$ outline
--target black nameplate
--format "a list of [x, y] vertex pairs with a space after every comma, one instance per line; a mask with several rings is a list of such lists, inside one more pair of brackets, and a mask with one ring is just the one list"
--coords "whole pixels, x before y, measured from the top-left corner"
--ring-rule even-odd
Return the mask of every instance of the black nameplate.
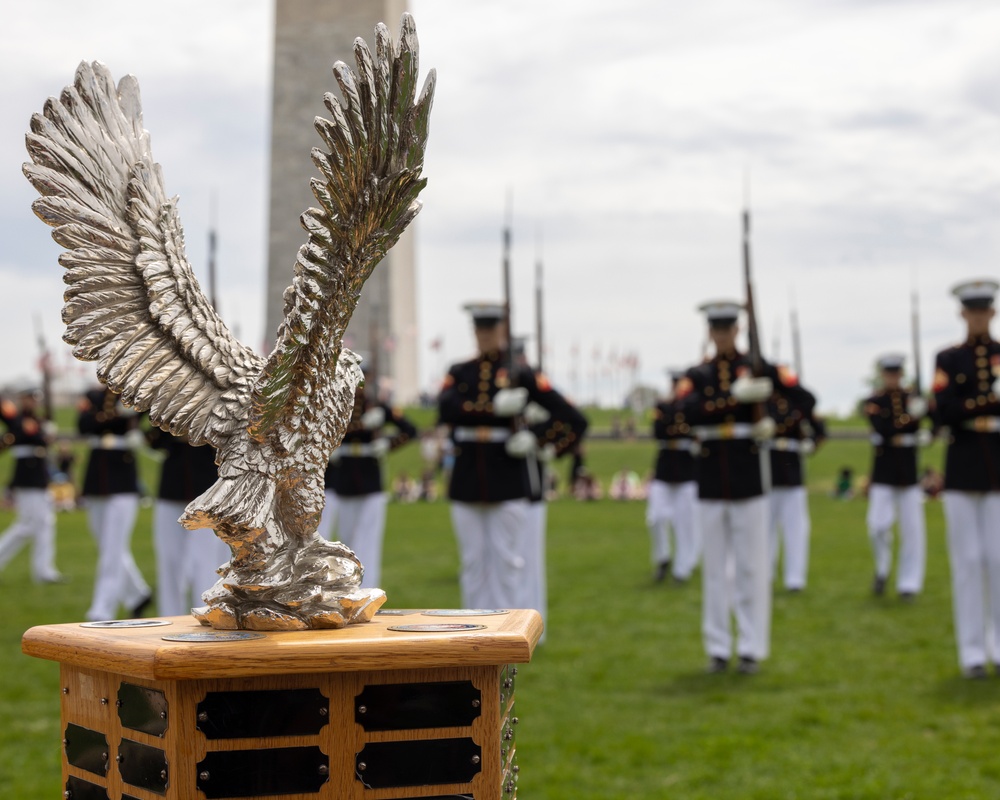
[[462, 727], [470, 725], [481, 713], [481, 692], [469, 681], [368, 685], [355, 699], [355, 720], [367, 731], [405, 730], [427, 728]]
[[109, 751], [108, 744], [105, 734], [70, 723], [67, 727], [64, 735], [66, 759], [69, 764], [92, 773], [102, 776], [106, 774], [108, 767]]
[[316, 793], [328, 779], [329, 759], [318, 746], [253, 750], [209, 752], [197, 767], [197, 787], [207, 798], [256, 797], [272, 795]]
[[164, 692], [123, 682], [118, 689], [118, 713], [121, 723], [124, 727], [157, 736], [162, 737], [168, 726], [167, 712], [168, 708]]
[[481, 747], [470, 738], [447, 739], [368, 743], [356, 757], [356, 776], [367, 788], [374, 789], [409, 786], [424, 786], [469, 783], [481, 769]]
[[117, 759], [120, 773], [124, 782], [163, 795], [169, 783], [168, 766], [164, 751], [154, 747], [123, 738], [119, 747]]
[[109, 795], [104, 787], [94, 784], [74, 776], [69, 776], [66, 785], [66, 796], [72, 798], [72, 800], [109, 800]]
[[277, 736], [314, 735], [328, 722], [329, 700], [317, 688], [307, 689], [230, 692], [209, 692], [197, 707], [197, 727], [209, 739], [255, 738]]

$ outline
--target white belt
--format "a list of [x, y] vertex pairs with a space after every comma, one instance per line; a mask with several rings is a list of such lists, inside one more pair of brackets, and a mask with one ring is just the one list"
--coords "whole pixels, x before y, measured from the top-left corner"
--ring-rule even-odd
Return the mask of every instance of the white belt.
[[366, 443], [355, 442], [351, 443], [343, 444], [336, 451], [339, 456], [346, 457], [357, 457], [376, 456], [377, 454], [373, 443]]
[[88, 438], [88, 443], [93, 449], [112, 450], [125, 450], [131, 448], [130, 440], [125, 436], [110, 434], [106, 434], [99, 437], [93, 436]]
[[661, 450], [669, 450], [695, 452], [698, 448], [698, 444], [696, 440], [689, 438], [679, 438], [667, 440], [659, 440], [658, 445]]
[[917, 446], [918, 442], [916, 434], [910, 433], [893, 435], [887, 442], [882, 435], [876, 433], [871, 436], [871, 443], [876, 446], [880, 446], [886, 444], [897, 447], [913, 447]]
[[784, 437], [773, 439], [770, 443], [770, 447], [772, 451], [796, 452], [801, 452], [802, 442], [800, 440]]
[[9, 448], [13, 456], [18, 459], [29, 458], [45, 458], [47, 454], [46, 448], [36, 445], [16, 445]]
[[501, 443], [507, 441], [510, 437], [511, 433], [508, 429], [489, 426], [468, 427], [460, 426], [454, 428], [453, 437], [456, 442]]
[[753, 425], [750, 423], [727, 423], [725, 424], [710, 426], [700, 426], [695, 428], [695, 433], [698, 439], [704, 441], [715, 440], [748, 439], [752, 438], [753, 432]]
[[978, 417], [963, 421], [961, 427], [964, 429], [980, 432], [996, 432], [1000, 431], [1000, 417], [994, 416], [976, 416]]

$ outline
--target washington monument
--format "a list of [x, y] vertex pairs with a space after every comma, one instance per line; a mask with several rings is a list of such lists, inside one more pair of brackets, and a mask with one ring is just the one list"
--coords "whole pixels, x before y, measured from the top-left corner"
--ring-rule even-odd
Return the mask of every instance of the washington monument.
[[[331, 66], [338, 60], [353, 64], [353, 42], [359, 35], [371, 44], [377, 22], [385, 22], [395, 37], [401, 16], [407, 9], [407, 0], [275, 0], [274, 74], [272, 104], [266, 321], [265, 335], [271, 338], [283, 316], [283, 290], [290, 284], [295, 255], [304, 237], [297, 217], [316, 202], [309, 189], [310, 178], [319, 175], [310, 158], [310, 150], [321, 142], [312, 125], [313, 118], [326, 112], [321, 99], [332, 83]], [[413, 225], [411, 226], [367, 280], [344, 343], [364, 357], [370, 388], [391, 389], [393, 401], [403, 403], [413, 401], [419, 393]]]

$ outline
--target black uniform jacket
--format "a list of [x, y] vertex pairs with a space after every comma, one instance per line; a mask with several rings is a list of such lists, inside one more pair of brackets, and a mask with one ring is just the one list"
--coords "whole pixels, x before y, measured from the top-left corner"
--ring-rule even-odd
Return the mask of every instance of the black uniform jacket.
[[546, 377], [526, 366], [518, 366], [512, 382], [505, 353], [491, 352], [452, 366], [445, 380], [438, 399], [439, 423], [451, 426], [455, 458], [449, 486], [449, 499], [470, 503], [494, 503], [530, 497], [527, 459], [513, 457], [507, 454], [503, 437], [513, 431], [518, 423], [517, 418], [494, 416], [492, 400], [498, 389], [519, 386], [528, 389], [528, 398], [549, 411], [551, 418], [533, 431], [542, 444], [551, 443], [559, 455], [571, 448], [581, 434], [566, 420], [576, 419], [578, 427], [582, 418], [559, 393], [553, 390]]
[[395, 427], [396, 433], [389, 438], [389, 450], [395, 450], [417, 436], [417, 428], [397, 410], [386, 405], [373, 402], [359, 392], [356, 396], [351, 418], [340, 448], [341, 456], [332, 474], [332, 487], [338, 496], [354, 497], [383, 492], [382, 468], [378, 457], [372, 454], [351, 454], [352, 446], [369, 447], [375, 439], [381, 438], [385, 435], [381, 429], [365, 429], [361, 420], [364, 413], [377, 407], [383, 410], [386, 424]]
[[[676, 393], [688, 423], [693, 427], [708, 427], [716, 434], [716, 438], [705, 438], [700, 445], [696, 470], [700, 498], [708, 500], [741, 500], [759, 496], [763, 493], [759, 445], [744, 434], [735, 433], [730, 439], [726, 431], [745, 428], [754, 422], [756, 412], [753, 405], [738, 402], [731, 396], [731, 384], [736, 378], [751, 374], [751, 361], [745, 354], [719, 355], [693, 368], [679, 381]], [[763, 376], [771, 378], [777, 395], [805, 413], [811, 413], [816, 399], [798, 384], [797, 378], [791, 370], [764, 363]]]
[[695, 459], [693, 455], [693, 448], [696, 444], [690, 426], [682, 409], [682, 401], [675, 399], [658, 403], [655, 407], [652, 431], [658, 446], [658, 451], [655, 463], [654, 479], [669, 484], [685, 483], [695, 480]]
[[918, 482], [917, 465], [917, 447], [914, 438], [920, 426], [920, 418], [913, 418], [906, 412], [911, 393], [904, 389], [880, 391], [865, 401], [864, 410], [873, 431], [875, 441], [871, 483], [895, 486], [912, 486]]
[[165, 457], [161, 469], [158, 497], [165, 500], [190, 502], [209, 488], [218, 479], [218, 471], [215, 461], [216, 451], [210, 445], [192, 446], [185, 440], [155, 427], [146, 432], [147, 442], [151, 448], [165, 451]]
[[79, 403], [78, 430], [81, 435], [93, 439], [86, 468], [82, 494], [86, 496], [104, 496], [115, 494], [138, 492], [138, 484], [135, 454], [121, 443], [122, 437], [137, 427], [138, 417], [130, 412], [121, 413], [116, 394], [108, 390], [89, 391]]
[[949, 433], [945, 463], [945, 489], [975, 492], [1000, 491], [1000, 433], [995, 430], [1000, 419], [1000, 400], [992, 389], [993, 382], [1000, 374], [1000, 343], [986, 336], [968, 340], [937, 355], [934, 382], [933, 409], [934, 421], [939, 426], [948, 426]]
[[[793, 398], [777, 393], [768, 401], [767, 412], [776, 422], [775, 437], [769, 444], [769, 451], [772, 487], [782, 487], [786, 488], [803, 486], [804, 481], [803, 456], [801, 450], [804, 441], [816, 443], [825, 436], [825, 427], [820, 419], [813, 414], [815, 399], [812, 394], [803, 388], [802, 393]], [[807, 407], [801, 405], [803, 399]]]
[[[32, 413], [21, 414], [15, 405], [9, 401], [3, 401], [0, 405], [0, 415], [7, 429], [3, 439], [4, 447], [17, 447], [13, 475], [9, 485], [12, 489], [20, 488], [29, 489], [46, 488], [50, 480], [50, 473], [47, 460], [47, 448], [48, 440], [43, 427], [43, 422]], [[25, 448], [23, 453], [20, 448]]]
[[[529, 428], [535, 435], [541, 447], [550, 442], [555, 445], [556, 459], [568, 454], [574, 449], [570, 445], [581, 442], [589, 423], [579, 410], [555, 389], [548, 386], [547, 378], [541, 373], [535, 372], [536, 383], [546, 387], [553, 408], [550, 412], [550, 418], [544, 422], [533, 425]], [[529, 498], [533, 503], [545, 500], [545, 493], [552, 465], [539, 461], [537, 465], [538, 481], [532, 481], [529, 477]], [[527, 468], [532, 470], [532, 464], [528, 463]]]

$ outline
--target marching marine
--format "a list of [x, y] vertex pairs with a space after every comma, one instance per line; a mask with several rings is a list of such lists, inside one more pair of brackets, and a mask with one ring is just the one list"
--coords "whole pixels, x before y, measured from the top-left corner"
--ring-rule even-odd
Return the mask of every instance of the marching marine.
[[960, 283], [952, 291], [962, 304], [961, 314], [966, 326], [966, 340], [937, 354], [933, 389], [934, 421], [948, 428], [943, 497], [952, 579], [955, 629], [960, 666], [967, 678], [986, 678], [988, 663], [999, 664], [1000, 656], [995, 649], [1000, 643], [1000, 344], [991, 337], [990, 326], [995, 313], [994, 298], [1000, 284], [990, 279]]
[[82, 491], [89, 525], [98, 547], [98, 563], [92, 602], [86, 614], [88, 621], [115, 619], [121, 605], [134, 617], [139, 617], [152, 600], [150, 589], [135, 563], [131, 549], [131, 539], [139, 508], [139, 489], [135, 452], [145, 439], [137, 427], [138, 415], [124, 408], [114, 392], [102, 387], [87, 392], [79, 403], [78, 432], [87, 438], [90, 448]]
[[917, 469], [918, 447], [929, 444], [932, 437], [929, 429], [920, 426], [928, 410], [926, 400], [902, 387], [903, 355], [889, 354], [878, 360], [883, 388], [864, 402], [864, 410], [872, 430], [874, 453], [869, 492], [867, 523], [875, 560], [874, 595], [883, 595], [892, 563], [892, 528], [898, 516], [900, 541], [896, 585], [898, 596], [907, 601], [922, 591], [926, 564], [926, 528], [923, 504], [924, 500]]
[[0, 418], [8, 430], [2, 440], [4, 447], [9, 449], [15, 461], [10, 487], [13, 495], [16, 514], [15, 520], [0, 537], [0, 570], [4, 567], [29, 540], [32, 544], [31, 565], [32, 580], [37, 583], [58, 583], [63, 579], [55, 565], [55, 515], [53, 501], [49, 493], [50, 473], [48, 463], [48, 447], [51, 441], [50, 424], [37, 415], [37, 397], [33, 391], [25, 391], [20, 395], [20, 408], [9, 400], [0, 401]]
[[[388, 496], [384, 488], [383, 463], [387, 454], [417, 437], [417, 428], [397, 410], [368, 398], [362, 384], [358, 385], [351, 417], [341, 444], [334, 454], [336, 462], [333, 486], [336, 495], [337, 533], [338, 539], [352, 549], [364, 567], [363, 587], [380, 587], [382, 556]], [[396, 430], [391, 436], [385, 430], [387, 424]]]
[[145, 432], [148, 447], [164, 454], [158, 490], [153, 512], [153, 538], [156, 557], [157, 587], [157, 613], [164, 616], [187, 615], [194, 606], [202, 606], [202, 594], [212, 588], [218, 577], [217, 569], [230, 559], [230, 548], [212, 529], [187, 530], [178, 522], [187, 504], [212, 486], [218, 477], [214, 448], [208, 445], [192, 446], [184, 437], [177, 437], [157, 427], [153, 427]]
[[[537, 459], [541, 440], [555, 455], [571, 447], [579, 434], [564, 423], [566, 401], [528, 367], [515, 367], [508, 354], [503, 305], [477, 302], [466, 306], [473, 320], [478, 356], [450, 367], [438, 399], [439, 423], [450, 426], [455, 451], [448, 489], [452, 520], [460, 552], [462, 602], [465, 607], [495, 609], [525, 607], [527, 582], [526, 573], [529, 501], [532, 486], [540, 486]], [[522, 415], [530, 400], [552, 415], [537, 431], [527, 430]]]
[[735, 348], [741, 303], [725, 301], [702, 304], [715, 352], [711, 359], [689, 370], [675, 391], [686, 418], [700, 443], [696, 471], [699, 493], [699, 512], [702, 541], [703, 610], [703, 636], [711, 673], [726, 670], [734, 649], [732, 617], [736, 622], [735, 652], [740, 673], [754, 674], [769, 654], [770, 642], [771, 604], [766, 466], [766, 442], [774, 436], [775, 421], [766, 415], [765, 402], [776, 392], [807, 413], [811, 412], [810, 395], [799, 386], [794, 374], [761, 361], [761, 375], [753, 376], [753, 360]]
[[[677, 387], [685, 372], [675, 370], [670, 372], [672, 387], [669, 397], [658, 403], [654, 410], [653, 435], [658, 447], [653, 479], [650, 483], [647, 500], [646, 521], [651, 540], [651, 553], [655, 581], [662, 582], [670, 572], [677, 583], [685, 583], [700, 561], [700, 537], [698, 529], [697, 506], [698, 488], [695, 473], [695, 459], [693, 454], [698, 445], [676, 394]], [[673, 548], [670, 539], [671, 529], [673, 536]]]
[[[770, 554], [773, 577], [777, 580], [780, 560], [783, 587], [794, 594], [806, 588], [808, 572], [810, 533], [811, 528], [807, 492], [804, 482], [804, 458], [815, 451], [817, 445], [825, 435], [825, 427], [821, 419], [814, 414], [815, 397], [800, 385], [795, 401], [781, 393], [775, 393], [768, 403], [768, 415], [776, 420], [775, 437], [769, 445], [771, 485], [770, 498]], [[778, 367], [778, 373], [788, 379], [788, 373], [784, 367]]]

